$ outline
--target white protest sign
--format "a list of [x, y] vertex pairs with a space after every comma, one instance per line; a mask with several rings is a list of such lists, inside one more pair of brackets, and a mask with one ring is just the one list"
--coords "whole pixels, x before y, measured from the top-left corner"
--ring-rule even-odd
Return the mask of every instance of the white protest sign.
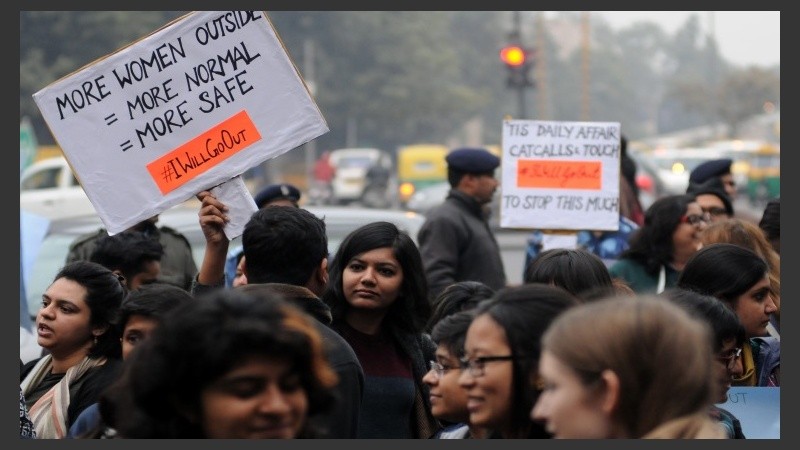
[[503, 120], [502, 145], [501, 226], [509, 228], [529, 228], [563, 230], [618, 230], [619, 214], [620, 129], [619, 122], [586, 122]]
[[727, 394], [727, 402], [717, 405], [734, 415], [740, 422], [743, 433], [747, 439], [780, 439], [780, 414], [781, 410], [780, 399], [780, 387], [754, 387], [732, 386]]
[[34, 94], [34, 99], [94, 207], [112, 235], [228, 180], [263, 162], [295, 148], [329, 131], [324, 119], [265, 13], [257, 11], [204, 11], [190, 13], [130, 45], [94, 62]]

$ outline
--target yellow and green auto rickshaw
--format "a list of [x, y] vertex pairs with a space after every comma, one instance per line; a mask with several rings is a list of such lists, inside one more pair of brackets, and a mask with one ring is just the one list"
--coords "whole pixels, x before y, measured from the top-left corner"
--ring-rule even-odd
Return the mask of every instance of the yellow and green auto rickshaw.
[[752, 203], [756, 204], [780, 197], [780, 147], [773, 144], [764, 144], [758, 148], [751, 154], [747, 179], [747, 191], [748, 197]]
[[398, 195], [400, 203], [404, 208], [409, 199], [415, 192], [424, 187], [447, 180], [447, 164], [445, 158], [449, 150], [447, 146], [436, 144], [416, 144], [399, 147], [397, 154], [398, 186]]

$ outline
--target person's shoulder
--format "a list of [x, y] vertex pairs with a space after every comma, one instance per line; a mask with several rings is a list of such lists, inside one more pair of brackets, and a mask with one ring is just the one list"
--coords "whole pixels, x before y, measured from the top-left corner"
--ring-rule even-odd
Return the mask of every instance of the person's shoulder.
[[637, 271], [642, 269], [641, 265], [637, 262], [631, 259], [625, 258], [619, 258], [609, 269], [612, 275], [624, 274]]
[[43, 357], [44, 356], [37, 358], [36, 358], [24, 363], [20, 370], [20, 379], [23, 379], [32, 369]]
[[186, 245], [190, 247], [191, 245], [187, 237], [175, 229], [165, 225], [160, 227], [159, 228], [159, 232], [164, 236], [177, 238], [179, 240], [185, 242]]
[[469, 428], [467, 424], [463, 423], [457, 423], [446, 426], [435, 433], [430, 439], [464, 439], [469, 432]]
[[85, 233], [76, 237], [70, 245], [69, 249], [72, 250], [78, 248], [91, 242], [93, 242], [102, 237], [109, 236], [105, 228], [100, 228], [95, 231]]
[[87, 382], [95, 383], [99, 383], [100, 385], [109, 383], [120, 376], [122, 369], [122, 360], [115, 358], [108, 358], [104, 363], [93, 367], [89, 368], [84, 376]]
[[429, 209], [425, 214], [426, 222], [431, 221], [447, 221], [452, 222], [457, 220], [462, 214], [462, 208], [457, 200], [452, 197], [448, 197], [445, 201], [440, 204]]

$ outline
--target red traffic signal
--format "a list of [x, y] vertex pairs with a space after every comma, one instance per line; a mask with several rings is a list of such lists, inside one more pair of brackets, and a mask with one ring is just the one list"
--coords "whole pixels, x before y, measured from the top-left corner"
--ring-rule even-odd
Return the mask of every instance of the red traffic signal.
[[502, 61], [507, 65], [513, 67], [518, 67], [524, 65], [526, 61], [526, 54], [525, 50], [518, 46], [507, 46], [501, 49], [500, 53], [500, 57]]

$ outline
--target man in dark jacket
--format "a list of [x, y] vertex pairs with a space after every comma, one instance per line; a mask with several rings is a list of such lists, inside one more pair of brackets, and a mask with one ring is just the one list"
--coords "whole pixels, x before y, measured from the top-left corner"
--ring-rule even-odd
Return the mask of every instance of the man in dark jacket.
[[485, 149], [479, 148], [461, 148], [451, 151], [446, 158], [448, 165], [448, 180], [452, 188], [443, 204], [430, 210], [418, 234], [419, 246], [425, 268], [431, 299], [436, 298], [444, 288], [457, 281], [479, 281], [496, 290], [506, 286], [506, 278], [499, 246], [488, 224], [488, 206], [499, 184], [493, 173], [500, 164], [500, 159]]
[[[315, 318], [324, 343], [327, 360], [340, 379], [336, 388], [337, 404], [330, 413], [316, 419], [315, 425], [323, 431], [325, 438], [356, 438], [364, 378], [363, 371], [355, 353], [348, 343], [329, 326], [332, 320], [330, 309], [319, 297], [327, 285], [328, 247], [325, 222], [306, 210], [292, 206], [274, 206], [256, 211], [245, 226], [242, 240], [245, 261], [242, 269], [249, 283], [237, 288], [268, 296], [280, 296]], [[223, 204], [206, 191], [197, 196], [202, 201], [200, 221], [207, 243], [204, 260], [191, 292], [197, 296], [210, 289], [224, 288], [224, 265], [229, 243], [224, 233]], [[204, 208], [212, 204], [215, 208]]]

